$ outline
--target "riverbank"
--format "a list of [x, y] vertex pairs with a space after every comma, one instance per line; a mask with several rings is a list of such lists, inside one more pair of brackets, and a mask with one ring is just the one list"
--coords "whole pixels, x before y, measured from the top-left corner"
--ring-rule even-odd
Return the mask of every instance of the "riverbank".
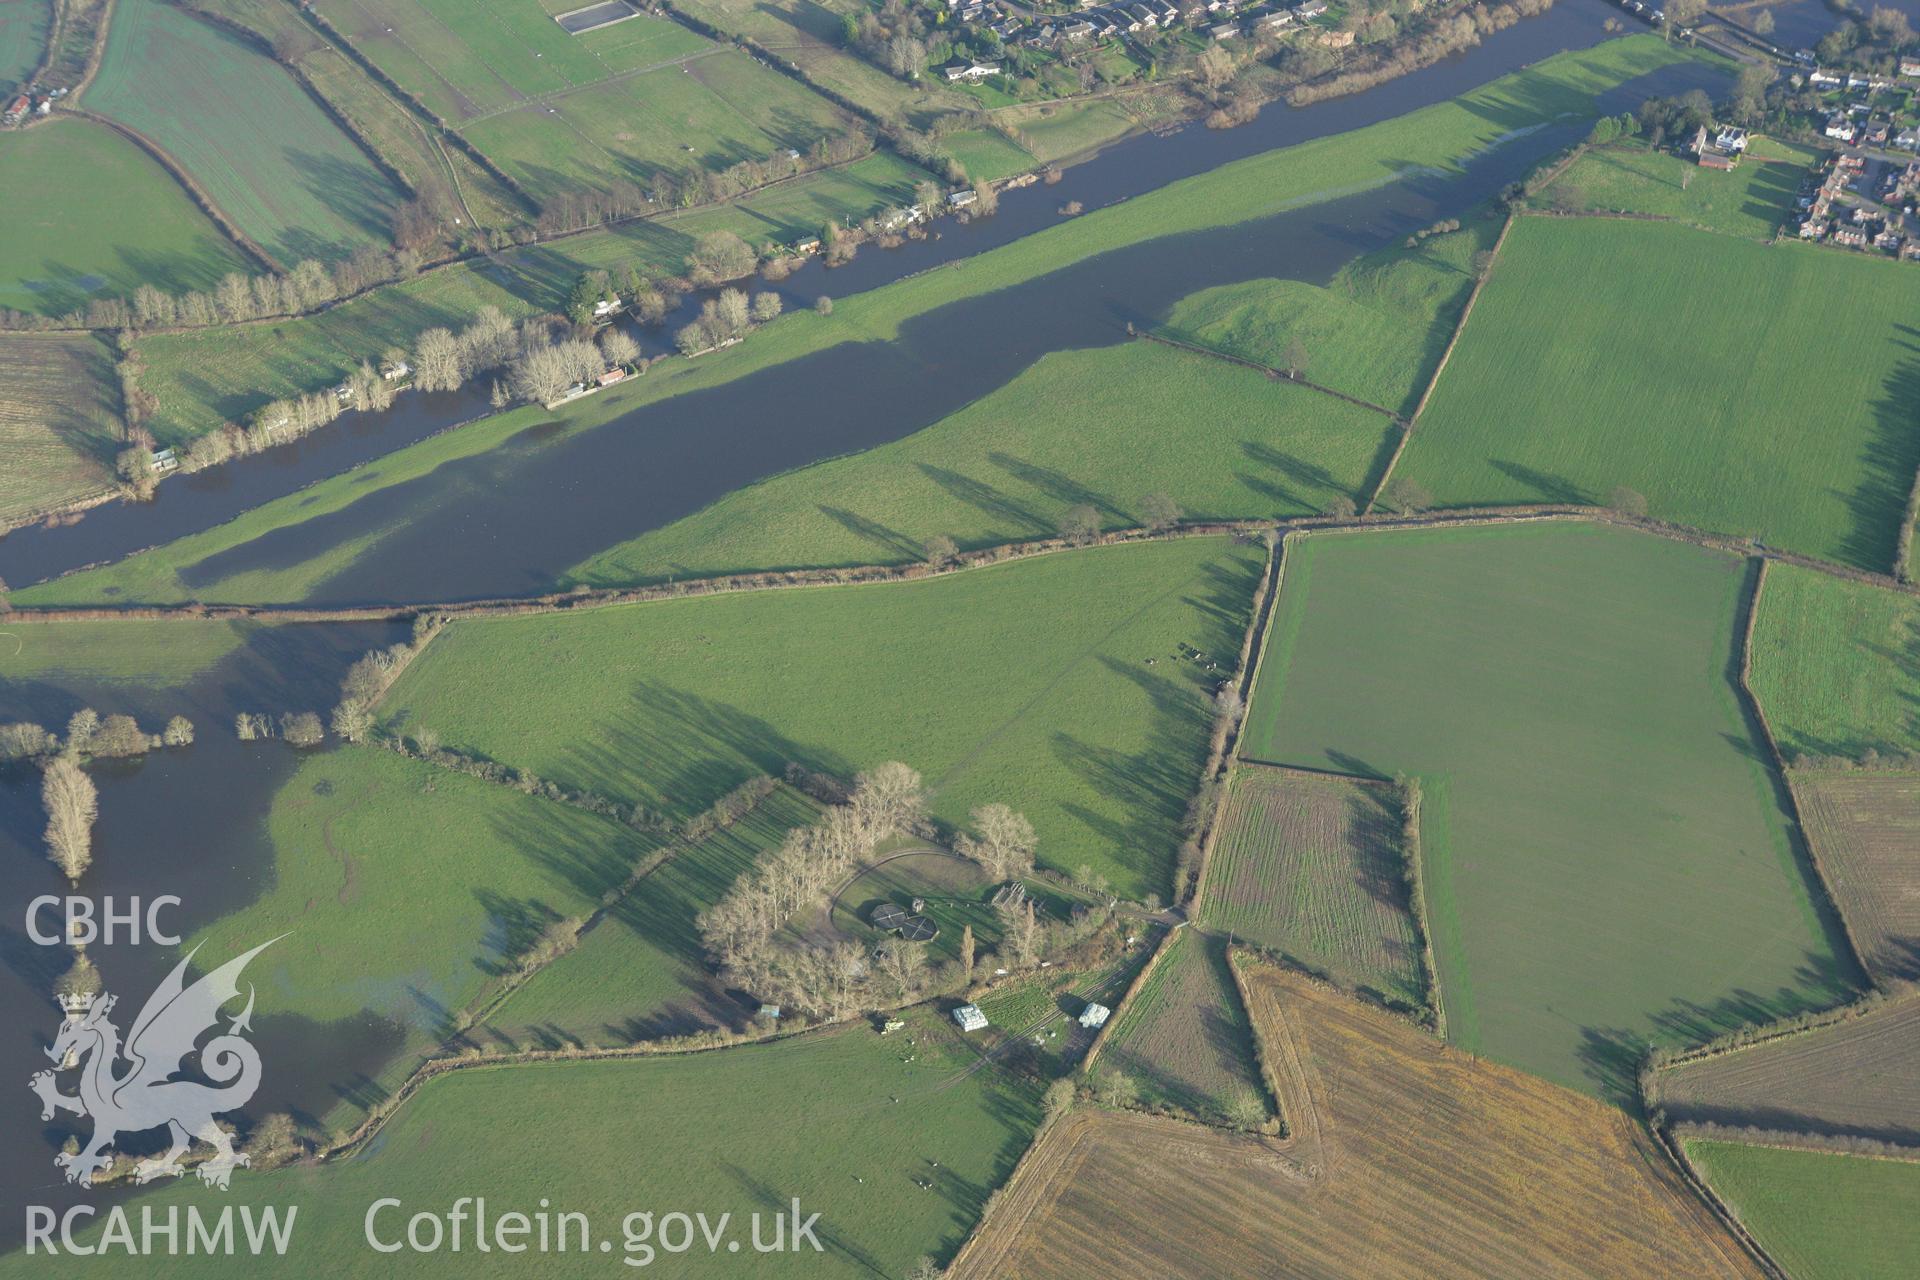
[[[597, 447], [620, 447], [629, 497], [660, 485], [664, 502], [650, 510], [581, 503], [581, 536], [606, 528], [605, 540], [542, 570], [548, 582], [577, 559], [697, 508], [744, 483], [817, 459], [905, 435], [916, 423], [872, 422], [877, 413], [938, 420], [935, 379], [910, 367], [915, 359], [941, 359], [940, 340], [896, 348], [905, 328], [966, 323], [966, 351], [980, 343], [977, 370], [942, 365], [954, 409], [1011, 377], [1044, 351], [1121, 340], [1117, 303], [1155, 312], [1197, 288], [1265, 275], [1323, 280], [1357, 251], [1351, 231], [1326, 223], [1333, 212], [1356, 228], [1370, 219], [1368, 194], [1398, 180], [1410, 188], [1396, 198], [1413, 218], [1433, 203], [1420, 184], [1437, 189], [1474, 171], [1483, 187], [1492, 157], [1521, 164], [1554, 141], [1534, 133], [1545, 119], [1573, 131], [1608, 94], [1677, 68], [1696, 80], [1710, 69], [1648, 36], [1554, 58], [1443, 103], [1369, 127], [1247, 157], [951, 264], [840, 300], [830, 315], [791, 312], [739, 346], [699, 360], [658, 363], [647, 378], [550, 415], [518, 409], [413, 447], [111, 568], [16, 592], [16, 603], [298, 600], [377, 543], [428, 516], [446, 517], [434, 486], [458, 479], [449, 464], [487, 458], [489, 505], [498, 516], [530, 495], [528, 465], [600, 425], [625, 419], [621, 433], [594, 433]], [[764, 466], [738, 457], [722, 488], [695, 481], [704, 464], [676, 478], [657, 472], [686, 449], [712, 455], [711, 429], [701, 424], [751, 425], [765, 440]], [[815, 377], [836, 401], [858, 391], [860, 376], [869, 390], [897, 386], [902, 399], [862, 399], [861, 422], [836, 421], [811, 442], [795, 440], [794, 415], [816, 413], [799, 392]], [[692, 399], [778, 368], [799, 382], [768, 390], [764, 412], [786, 416], [786, 425], [740, 422], [748, 408]], [[993, 296], [1017, 286], [1043, 309], [995, 331]], [[1309, 238], [1281, 244], [1243, 232], [1256, 221], [1292, 214]], [[214, 557], [265, 537], [275, 545], [240, 580]], [[1121, 296], [1089, 269], [1095, 258], [1123, 252], [1131, 255]], [[37, 576], [10, 539], [0, 545], [0, 570], [17, 584]], [[1067, 297], [1069, 279], [1101, 313], [1049, 314]], [[328, 545], [296, 553], [300, 525]], [[641, 436], [640, 412], [671, 432]], [[565, 484], [576, 496], [585, 481], [578, 471]], [[1225, 227], [1242, 227], [1238, 239], [1212, 235]], [[946, 359], [961, 351], [946, 340]]]

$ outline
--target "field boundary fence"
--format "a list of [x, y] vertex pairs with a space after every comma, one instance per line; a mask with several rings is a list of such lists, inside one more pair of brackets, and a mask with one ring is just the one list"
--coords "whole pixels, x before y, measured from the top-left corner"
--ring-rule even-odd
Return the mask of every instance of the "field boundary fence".
[[1771, 1280], [1792, 1280], [1788, 1273], [1777, 1263], [1693, 1166], [1685, 1154], [1684, 1144], [1663, 1129], [1649, 1126], [1660, 1149], [1685, 1182]]
[[1774, 777], [1774, 784], [1787, 817], [1789, 841], [1803, 857], [1807, 873], [1818, 889], [1820, 914], [1829, 916], [1835, 933], [1845, 949], [1847, 958], [1867, 989], [1877, 987], [1864, 961], [1864, 954], [1834, 892], [1832, 877], [1807, 829], [1778, 740], [1764, 707], [1752, 689], [1753, 639], [1770, 563], [1764, 555], [1750, 558], [1749, 580], [1742, 592], [1739, 621], [1740, 646], [1737, 668], [1738, 693], [1743, 707], [1760, 733]]
[[1475, 282], [1463, 307], [1452, 334], [1411, 414], [1404, 421], [1399, 442], [1390, 456], [1373, 491], [1361, 508], [1361, 515], [1370, 515], [1383, 495], [1428, 403], [1433, 395], [1468, 324], [1478, 300], [1497, 269], [1499, 255], [1519, 214], [1510, 211], [1492, 248], [1486, 268]]

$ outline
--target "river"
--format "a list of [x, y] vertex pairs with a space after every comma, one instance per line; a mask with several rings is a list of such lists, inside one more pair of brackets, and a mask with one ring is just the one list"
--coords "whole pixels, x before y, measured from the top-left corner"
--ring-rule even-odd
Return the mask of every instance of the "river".
[[[1001, 245], [1058, 222], [1057, 207], [1070, 199], [1095, 210], [1247, 156], [1386, 120], [1446, 100], [1562, 50], [1588, 47], [1608, 37], [1602, 23], [1621, 12], [1605, 0], [1561, 0], [1552, 10], [1493, 35], [1475, 49], [1359, 95], [1294, 109], [1272, 105], [1249, 124], [1227, 131], [1195, 126], [1128, 139], [1069, 169], [1061, 182], [1007, 192], [992, 218], [938, 223], [939, 236], [888, 251], [871, 247], [845, 267], [812, 262], [778, 286], [789, 306], [807, 306], [820, 294], [841, 298]], [[896, 415], [897, 402], [873, 399], [855, 422], [816, 414], [807, 422], [697, 416], [684, 397], [658, 412], [642, 411], [596, 432], [603, 440], [644, 419], [648, 432], [614, 451], [620, 477], [673, 475], [670, 486], [643, 496], [609, 488], [597, 494], [566, 483], [535, 492], [516, 478], [514, 489], [544, 511], [544, 502], [606, 500], [613, 508], [594, 527], [610, 534], [603, 546], [662, 525], [773, 472], [896, 438], [930, 422], [921, 406], [956, 407], [1004, 382], [1009, 357], [1028, 363], [1045, 351], [1112, 341], [1111, 330], [1096, 331], [1086, 294], [1053, 277], [1046, 290], [1027, 289], [988, 308], [950, 309], [950, 320], [977, 324], [982, 317], [1039, 307], [1052, 327], [1024, 325], [1023, 346], [1001, 345], [973, 368], [954, 368], [953, 356], [998, 336], [997, 323], [974, 332], [972, 343], [940, 321], [915, 324], [916, 342], [891, 356], [845, 352], [846, 378], [858, 378], [877, 362], [896, 367], [923, 351], [935, 367], [911, 382], [912, 414]], [[151, 503], [110, 503], [63, 527], [30, 526], [0, 538], [0, 576], [17, 588], [216, 526], [256, 506], [488, 412], [483, 387], [455, 393], [407, 393], [385, 414], [351, 413], [303, 440], [160, 485]], [[455, 587], [408, 598], [401, 579], [329, 583], [327, 601], [445, 598], [530, 591], [539, 572], [561, 571], [600, 546], [563, 560], [566, 549], [550, 545], [494, 578], [463, 571]], [[1352, 236], [1324, 236], [1315, 249], [1245, 256], [1245, 233], [1237, 257], [1212, 264], [1181, 293], [1227, 280], [1277, 274], [1323, 281], [1354, 254]], [[1094, 292], [1141, 316], [1173, 298], [1185, 257], [1228, 232], [1164, 242], [1134, 259], [1173, 258], [1138, 296], [1126, 296], [1110, 264], [1084, 278], [1115, 282]], [[505, 509], [491, 515], [455, 500], [435, 517], [440, 531], [467, 529], [488, 546], [520, 537]], [[731, 402], [747, 409], [760, 394], [786, 417], [800, 393], [764, 389], [809, 375], [792, 367]], [[1364, 219], [1380, 200], [1372, 196], [1320, 208], [1306, 220]], [[409, 486], [408, 505], [447, 503], [453, 491]], [[1514, 177], [1548, 148], [1513, 148]], [[951, 378], [972, 388], [957, 402], [941, 383]], [[566, 451], [570, 466], [587, 462], [577, 448]], [[677, 421], [682, 430], [652, 431], [663, 420]], [[369, 528], [373, 510], [347, 518]], [[1621, 94], [1623, 108], [1645, 93]]]

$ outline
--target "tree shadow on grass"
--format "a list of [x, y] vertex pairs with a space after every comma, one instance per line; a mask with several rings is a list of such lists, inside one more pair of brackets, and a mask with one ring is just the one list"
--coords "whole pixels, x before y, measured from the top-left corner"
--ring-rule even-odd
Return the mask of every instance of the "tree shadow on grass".
[[[1881, 397], [1872, 403], [1873, 427], [1860, 459], [1865, 476], [1851, 493], [1843, 494], [1853, 525], [1841, 543], [1840, 556], [1846, 563], [1881, 573], [1892, 567], [1899, 550], [1895, 545], [1905, 507], [1920, 470], [1920, 359], [1908, 358], [1897, 363], [1886, 379]], [[1897, 344], [1909, 352], [1920, 350], [1920, 330], [1910, 325], [1899, 325]]]

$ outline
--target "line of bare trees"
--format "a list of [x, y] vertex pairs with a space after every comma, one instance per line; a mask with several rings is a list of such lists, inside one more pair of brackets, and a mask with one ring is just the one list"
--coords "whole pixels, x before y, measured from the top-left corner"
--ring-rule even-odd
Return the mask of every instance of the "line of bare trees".
[[134, 756], [162, 746], [182, 746], [193, 742], [193, 725], [182, 716], [174, 716], [161, 734], [146, 734], [131, 716], [117, 714], [102, 718], [92, 708], [82, 708], [70, 718], [64, 741], [37, 724], [23, 723], [0, 725], [0, 759], [39, 759], [43, 771], [42, 800], [48, 820], [44, 835], [49, 858], [75, 883], [91, 863], [91, 833], [99, 809], [96, 786], [82, 767], [86, 759]]
[[342, 681], [341, 698], [332, 713], [330, 723], [333, 732], [351, 742], [362, 742], [374, 728], [374, 708], [380, 698], [446, 623], [440, 615], [423, 614], [416, 617], [411, 641], [366, 653], [349, 668]]
[[316, 260], [303, 260], [285, 274], [248, 275], [239, 271], [229, 272], [211, 290], [171, 294], [151, 284], [140, 285], [129, 298], [103, 297], [91, 300], [86, 307], [57, 317], [0, 309], [0, 329], [29, 330], [63, 328], [138, 330], [203, 327], [300, 315], [374, 286], [409, 279], [421, 269], [423, 256], [413, 248], [386, 250], [368, 247], [332, 265]]

